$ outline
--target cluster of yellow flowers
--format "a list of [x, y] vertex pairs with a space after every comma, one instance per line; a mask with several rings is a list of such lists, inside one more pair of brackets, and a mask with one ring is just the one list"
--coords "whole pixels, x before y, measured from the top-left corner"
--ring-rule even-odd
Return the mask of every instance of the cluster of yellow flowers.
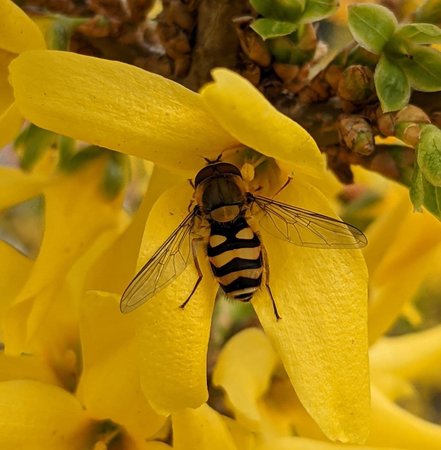
[[441, 449], [441, 428], [400, 408], [394, 400], [414, 394], [413, 381], [439, 387], [441, 378], [441, 326], [399, 337], [382, 337], [403, 311], [410, 311], [411, 300], [424, 280], [441, 269], [441, 224], [429, 214], [414, 214], [403, 188], [387, 184], [382, 215], [366, 230], [370, 243], [366, 251], [298, 249], [263, 233], [270, 260], [272, 285], [283, 319], [276, 321], [270, 301], [260, 292], [252, 302], [263, 329], [249, 328], [234, 335], [219, 351], [210, 384], [223, 390], [224, 415], [212, 406], [217, 402], [208, 394], [206, 362], [216, 287], [213, 278], [207, 275], [184, 311], [181, 292], [194, 284], [195, 269], [190, 265], [181, 276], [134, 314], [122, 315], [118, 309], [121, 294], [141, 263], [158, 248], [186, 213], [192, 190], [184, 178], [193, 177], [203, 164], [203, 157], [213, 157], [226, 149], [246, 147], [277, 160], [295, 174], [295, 180], [280, 193], [281, 200], [335, 217], [331, 201], [336, 183], [326, 171], [319, 150], [305, 130], [275, 110], [249, 83], [225, 68], [213, 72], [214, 81], [196, 94], [166, 79], [125, 64], [46, 49], [43, 35], [34, 22], [9, 0], [0, 0], [0, 146], [14, 139], [24, 119], [53, 132], [149, 160], [149, 183], [140, 206], [131, 218], [123, 209], [125, 190], [106, 197], [102, 187], [106, 158], [98, 156], [73, 171], [56, 170], [55, 154], [48, 151], [31, 171], [0, 167], [0, 211], [42, 194], [44, 201], [44, 234], [36, 260], [31, 260], [0, 240], [0, 334], [5, 349], [0, 355], [0, 448], [7, 450], [163, 449], [192, 450], [314, 450], [340, 448]]

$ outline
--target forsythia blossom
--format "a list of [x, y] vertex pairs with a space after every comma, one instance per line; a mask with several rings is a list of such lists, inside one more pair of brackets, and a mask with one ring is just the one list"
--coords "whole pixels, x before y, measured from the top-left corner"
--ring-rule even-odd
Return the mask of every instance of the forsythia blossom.
[[[44, 235], [35, 261], [0, 240], [0, 314], [3, 351], [0, 356], [0, 449], [187, 450], [396, 449], [439, 448], [441, 429], [399, 408], [393, 401], [412, 391], [413, 381], [436, 384], [427, 374], [440, 364], [439, 328], [397, 338], [382, 338], [421, 284], [440, 251], [440, 224], [429, 215], [414, 216], [405, 200], [394, 202], [386, 218], [375, 221], [367, 232], [372, 242], [363, 255], [360, 250], [298, 248], [260, 230], [271, 268], [271, 286], [282, 320], [275, 319], [270, 299], [262, 288], [251, 301], [263, 329], [249, 328], [236, 334], [221, 348], [207, 387], [207, 355], [217, 286], [205, 259], [200, 258], [204, 278], [185, 309], [181, 309], [183, 294], [195, 284], [196, 270], [192, 265], [135, 313], [123, 316], [118, 309], [121, 294], [139, 267], [154, 253], [187, 214], [193, 191], [186, 178], [193, 178], [207, 158], [215, 159], [219, 153], [242, 168], [257, 163], [248, 180], [258, 190], [283, 202], [335, 217], [332, 201], [336, 183], [329, 177], [316, 143], [304, 129], [276, 110], [249, 82], [227, 69], [213, 70], [213, 81], [196, 93], [162, 77], [122, 63], [46, 49], [42, 35], [30, 19], [10, 0], [0, 0], [0, 94], [0, 119], [1, 145], [13, 140], [23, 117], [46, 130], [147, 160], [148, 184], [138, 209], [131, 217], [123, 207], [130, 194], [126, 178], [111, 196], [104, 187], [109, 156], [102, 152], [68, 170], [57, 165], [58, 148], [46, 153], [41, 164], [30, 171], [0, 168], [0, 210], [5, 210], [37, 195], [44, 199]], [[368, 283], [365, 257], [371, 273], [372, 297], [368, 329]], [[211, 386], [223, 389], [222, 401], [208, 395]], [[361, 444], [355, 448], [334, 442]], [[406, 356], [406, 348], [412, 348], [412, 357]]]

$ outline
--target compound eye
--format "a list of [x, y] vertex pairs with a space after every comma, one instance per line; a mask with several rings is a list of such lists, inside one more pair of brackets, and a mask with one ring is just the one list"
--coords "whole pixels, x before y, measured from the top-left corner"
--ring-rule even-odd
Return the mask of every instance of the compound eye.
[[207, 179], [217, 175], [236, 175], [242, 177], [240, 170], [235, 166], [233, 164], [221, 162], [210, 164], [205, 167], [199, 171], [195, 178], [194, 183], [196, 187], [201, 183]]
[[212, 165], [209, 165], [200, 170], [197, 174], [195, 178], [194, 183], [195, 187], [196, 187], [206, 179], [212, 177], [214, 173], [214, 169]]

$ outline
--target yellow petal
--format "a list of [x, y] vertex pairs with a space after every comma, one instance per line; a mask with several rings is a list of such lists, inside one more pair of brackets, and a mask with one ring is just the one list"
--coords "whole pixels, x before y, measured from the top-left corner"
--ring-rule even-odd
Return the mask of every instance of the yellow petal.
[[144, 158], [170, 168], [194, 171], [202, 165], [204, 156], [212, 156], [237, 143], [206, 111], [199, 95], [170, 80], [123, 63], [94, 58], [66, 52], [33, 51], [20, 56], [11, 63], [11, 83], [14, 87], [16, 100], [25, 116], [35, 124], [61, 134]]
[[[419, 213], [415, 213], [411, 210], [411, 206], [408, 201], [408, 208], [407, 213], [403, 218], [399, 227], [395, 227], [394, 224], [388, 224], [394, 229], [395, 237], [387, 252], [386, 251], [375, 274], [375, 283], [380, 284], [386, 281], [404, 266], [412, 264], [417, 259], [429, 260], [435, 256], [436, 247], [441, 245], [441, 224], [437, 219], [427, 212]], [[377, 243], [374, 245], [381, 245], [381, 243]]]
[[8, 66], [10, 62], [17, 56], [13, 53], [0, 49], [0, 115], [14, 101], [14, 98], [12, 88], [8, 81]]
[[143, 447], [140, 448], [140, 450], [173, 450], [171, 449], [173, 448], [166, 444], [161, 442], [156, 442], [153, 441], [149, 442], [145, 442]]
[[[367, 349], [367, 274], [365, 264], [360, 251], [356, 250], [311, 249], [296, 247], [261, 230], [263, 243], [268, 253], [271, 288], [282, 320], [276, 321], [271, 302], [263, 286], [252, 302], [265, 331], [275, 345], [300, 400], [311, 415], [330, 439], [345, 442], [361, 443], [366, 439], [369, 429], [369, 383]], [[289, 185], [280, 193], [280, 200], [335, 217], [325, 197], [311, 186], [297, 182]]]
[[172, 418], [173, 428], [173, 449], [178, 450], [238, 450], [231, 435], [228, 430], [220, 415], [206, 404], [196, 409], [186, 409], [180, 412], [173, 414]]
[[418, 395], [415, 388], [411, 382], [390, 373], [371, 369], [371, 378], [372, 384], [392, 401], [411, 399], [417, 397]]
[[268, 441], [256, 447], [256, 450], [400, 450], [400, 449], [388, 447], [374, 447], [342, 445], [328, 443], [302, 438], [293, 437], [291, 438], [281, 438]]
[[234, 441], [237, 448], [241, 450], [255, 450], [256, 444], [256, 437], [255, 433], [250, 431], [235, 420], [227, 416], [223, 416], [222, 418], [228, 429]]
[[[43, 286], [55, 281], [60, 274], [67, 270], [92, 243], [103, 230], [112, 226], [116, 226], [120, 204], [120, 199], [109, 200], [105, 196], [101, 186], [101, 181], [103, 172], [103, 160], [98, 160], [89, 164], [81, 170], [61, 177], [57, 183], [53, 183], [45, 189], [45, 231], [40, 251], [30, 278], [20, 295], [23, 299], [30, 297], [39, 291]], [[52, 266], [57, 270], [47, 270]]]
[[26, 280], [30, 272], [32, 265], [32, 261], [4, 242], [0, 240], [0, 272], [2, 275], [0, 278], [0, 290], [1, 294], [0, 299], [0, 317], [3, 318], [4, 312], [10, 305], [16, 296]]
[[411, 262], [420, 255], [429, 253], [436, 245], [441, 243], [441, 224], [433, 216], [426, 212], [420, 213], [414, 213], [408, 199], [407, 189], [394, 185], [391, 189], [391, 195], [396, 196], [395, 205], [391, 205], [390, 210], [376, 220], [366, 231], [369, 243], [364, 252], [370, 275], [375, 277], [375, 282], [380, 283], [384, 281], [401, 266]]
[[134, 342], [135, 334], [135, 315], [121, 315], [119, 308], [119, 297], [111, 294], [101, 293], [95, 291], [88, 294], [81, 303], [80, 324], [83, 364], [83, 369], [78, 391], [78, 396], [90, 415], [98, 419], [108, 419], [123, 426], [130, 436], [141, 442], [153, 435], [162, 427], [166, 419], [154, 413], [141, 391], [137, 358], [137, 349]]
[[380, 447], [342, 445], [327, 443], [309, 439], [293, 437], [272, 439], [257, 446], [255, 450], [401, 450], [397, 448], [387, 447], [382, 446]]
[[144, 196], [143, 200], [129, 225], [97, 260], [89, 271], [86, 289], [99, 290], [122, 294], [122, 293], [136, 273], [137, 261], [143, 234], [147, 217], [153, 204], [164, 191], [177, 182], [176, 175], [156, 166], [152, 172], [149, 181], [147, 191]]
[[54, 284], [44, 288], [34, 297], [20, 302], [8, 311], [3, 324], [4, 328], [4, 337], [5, 351], [8, 355], [17, 356], [23, 353], [32, 354], [45, 361], [57, 376], [57, 383], [71, 390], [75, 385], [78, 368], [77, 350], [78, 346], [78, 337], [76, 311], [74, 307], [71, 290], [67, 288], [66, 284]]
[[89, 446], [94, 424], [86, 415], [80, 403], [70, 394], [58, 387], [34, 381], [17, 381], [0, 382], [0, 425], [1, 429], [0, 438], [0, 448], [7, 450], [19, 449], [28, 450], [58, 450], [62, 449], [75, 450], [83, 450]]
[[431, 264], [431, 260], [424, 257], [426, 255], [421, 255], [420, 257], [406, 265], [399, 265], [396, 272], [390, 276], [390, 278], [380, 285], [375, 285], [375, 279], [372, 280], [372, 288], [369, 306], [369, 323], [368, 327], [369, 339], [371, 345], [390, 328], [400, 315], [406, 303], [412, 299], [420, 288], [421, 284], [428, 274]]
[[[196, 270], [190, 255], [189, 264], [182, 274], [135, 312], [138, 319], [138, 343], [140, 355], [140, 370], [143, 390], [152, 405], [158, 412], [166, 414], [187, 407], [199, 407], [208, 397], [206, 378], [206, 359], [212, 312], [216, 290], [215, 282], [204, 256], [199, 260], [204, 277], [185, 309], [179, 308], [191, 292], [197, 279]], [[190, 186], [186, 183], [164, 193], [154, 206], [149, 216], [143, 241], [141, 254], [144, 262], [154, 253], [188, 213], [188, 204], [192, 194]]]
[[61, 176], [59, 180], [45, 187], [45, 232], [39, 253], [29, 277], [8, 313], [4, 325], [8, 352], [13, 354], [22, 352], [29, 344], [32, 337], [41, 327], [43, 322], [48, 319], [47, 315], [52, 303], [57, 299], [68, 271], [81, 255], [91, 246], [104, 230], [117, 225], [117, 221], [121, 200], [117, 198], [113, 200], [106, 199], [101, 186], [103, 161], [98, 160], [71, 174]]
[[0, 148], [11, 142], [18, 135], [21, 126], [23, 122], [23, 118], [20, 112], [16, 103], [12, 103], [3, 111], [2, 115], [0, 112]]
[[11, 0], [2, 0], [0, 3], [0, 16], [1, 20], [0, 33], [0, 48], [15, 53], [19, 53], [26, 50], [45, 48], [45, 43], [42, 35], [36, 24], [17, 6]]
[[371, 433], [366, 444], [372, 445], [396, 447], [411, 450], [439, 450], [441, 441], [441, 426], [425, 421], [402, 409], [390, 401], [381, 393], [373, 387], [372, 392], [372, 426]]
[[32, 380], [39, 381], [50, 384], [58, 384], [58, 381], [53, 372], [43, 359], [30, 355], [11, 356], [0, 353], [0, 381], [17, 380], [17, 379], [24, 380]]
[[213, 375], [213, 381], [214, 385], [221, 387], [225, 390], [234, 409], [236, 418], [252, 429], [259, 430], [262, 419], [259, 412], [258, 401], [269, 387], [275, 367], [279, 359], [268, 339], [260, 329], [249, 328], [235, 335], [221, 350]]
[[421, 284], [427, 277], [431, 267], [438, 259], [438, 253], [441, 246], [441, 224], [427, 212], [419, 213], [414, 213], [404, 190], [400, 188], [400, 195], [396, 204], [368, 228], [367, 233], [369, 244], [364, 252], [371, 278], [372, 297], [369, 306], [369, 339], [371, 343], [383, 334], [395, 321], [401, 312], [405, 304], [414, 297]]
[[377, 342], [371, 349], [370, 354], [371, 367], [373, 371], [385, 372], [396, 375], [408, 380], [428, 380], [435, 379], [439, 381], [439, 369], [441, 366], [441, 324], [430, 329], [397, 337], [386, 337]]
[[215, 82], [202, 87], [201, 94], [209, 111], [224, 128], [228, 132], [243, 144], [266, 155], [291, 164], [300, 172], [320, 178], [324, 169], [324, 161], [315, 142], [305, 129], [278, 111], [246, 80], [235, 73], [225, 69], [216, 69], [211, 72]]
[[14, 168], [0, 167], [0, 210], [15, 205], [42, 193], [43, 189], [50, 181], [46, 178], [38, 175], [30, 174]]

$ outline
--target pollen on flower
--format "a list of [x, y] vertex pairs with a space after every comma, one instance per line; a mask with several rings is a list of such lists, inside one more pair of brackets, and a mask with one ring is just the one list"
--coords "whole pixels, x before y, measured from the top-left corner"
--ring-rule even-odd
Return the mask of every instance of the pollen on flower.
[[244, 163], [240, 169], [244, 181], [250, 183], [254, 178], [255, 174], [254, 167], [252, 164], [248, 163]]

